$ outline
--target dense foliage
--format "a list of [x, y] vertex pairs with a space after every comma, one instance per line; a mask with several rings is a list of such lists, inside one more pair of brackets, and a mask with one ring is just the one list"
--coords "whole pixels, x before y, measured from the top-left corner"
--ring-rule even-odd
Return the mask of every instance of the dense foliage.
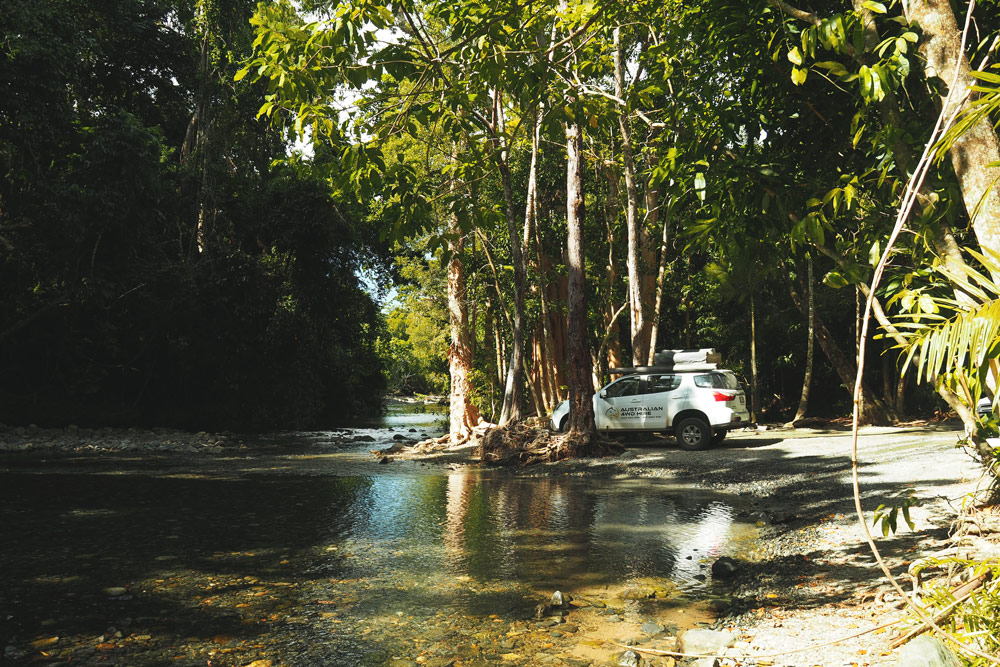
[[19, 423], [136, 424], [246, 429], [317, 424], [378, 407], [383, 384], [374, 347], [380, 328], [377, 305], [359, 285], [359, 270], [380, 265], [373, 234], [350, 204], [333, 205], [328, 182], [300, 165], [272, 166], [273, 159], [286, 157], [285, 136], [255, 120], [262, 94], [248, 83], [233, 84], [233, 76], [253, 37], [249, 21], [254, 3], [242, 1], [16, 2], [0, 11], [0, 77], [6, 91], [0, 107], [0, 421]]

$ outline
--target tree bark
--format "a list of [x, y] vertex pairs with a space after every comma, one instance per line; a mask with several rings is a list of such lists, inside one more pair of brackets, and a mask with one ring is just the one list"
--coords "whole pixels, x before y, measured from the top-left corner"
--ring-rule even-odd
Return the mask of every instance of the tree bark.
[[[462, 236], [451, 246], [451, 258], [448, 265], [448, 303], [451, 334], [451, 343], [448, 354], [450, 379], [450, 421], [449, 436], [452, 444], [457, 444], [467, 439], [472, 434], [472, 428], [482, 421], [479, 412], [471, 400], [469, 378], [472, 368], [472, 349], [470, 343], [468, 320], [466, 280], [461, 255], [463, 248]], [[452, 231], [457, 232], [457, 225], [453, 224]]]
[[813, 373], [814, 361], [815, 319], [814, 282], [813, 269], [813, 261], [810, 255], [807, 259], [807, 306], [808, 334], [805, 371], [800, 399], [796, 413], [793, 419], [793, 423], [805, 418], [808, 410], [808, 402]]
[[616, 310], [614, 297], [619, 278], [619, 271], [617, 245], [614, 223], [617, 218], [620, 204], [617, 172], [612, 165], [605, 165], [605, 177], [608, 187], [604, 210], [606, 240], [608, 249], [605, 286], [603, 290], [605, 297], [603, 317], [604, 335], [598, 357], [599, 361], [606, 367], [620, 367], [622, 363], [619, 339], [618, 315], [620, 311]]
[[750, 292], [750, 313], [751, 335], [750, 347], [751, 353], [751, 388], [752, 410], [751, 418], [755, 421], [760, 420], [760, 396], [757, 366], [756, 335], [755, 298], [753, 291]]
[[[956, 139], [948, 151], [972, 226], [981, 248], [1000, 253], [1000, 191], [993, 186], [997, 173], [990, 165], [1000, 161], [1000, 142], [989, 117], [984, 117]], [[906, 19], [919, 22], [923, 35], [919, 50], [926, 59], [925, 74], [927, 79], [939, 78], [941, 82], [938, 90], [946, 118], [965, 103], [967, 94], [956, 94], [948, 101], [949, 87], [954, 79], [959, 93], [963, 93], [976, 82], [971, 75], [971, 65], [961, 49], [962, 34], [949, 0], [910, 0], [903, 3]]]
[[670, 207], [668, 207], [667, 214], [663, 216], [662, 234], [656, 281], [654, 306], [651, 320], [649, 354], [647, 358], [647, 365], [654, 365], [656, 351], [658, 340], [659, 323], [662, 309], [663, 286], [666, 270], [669, 235]]
[[595, 427], [592, 398], [593, 392], [590, 377], [590, 356], [587, 343], [587, 324], [585, 282], [585, 264], [583, 240], [584, 203], [583, 196], [581, 161], [582, 147], [582, 136], [579, 126], [569, 121], [565, 127], [567, 147], [567, 254], [568, 298], [567, 307], [568, 327], [567, 344], [568, 352], [569, 416], [570, 438], [589, 441]]
[[[633, 367], [644, 364], [648, 355], [648, 330], [646, 326], [642, 288], [640, 239], [641, 235], [638, 217], [639, 199], [635, 176], [635, 169], [631, 145], [631, 130], [626, 110], [619, 109], [618, 120], [622, 143], [622, 152], [627, 198], [626, 218], [627, 234], [627, 262], [631, 327], [632, 359]], [[615, 91], [616, 96], [621, 99], [624, 93], [624, 67], [621, 46], [620, 27], [616, 27], [613, 33], [614, 43]]]

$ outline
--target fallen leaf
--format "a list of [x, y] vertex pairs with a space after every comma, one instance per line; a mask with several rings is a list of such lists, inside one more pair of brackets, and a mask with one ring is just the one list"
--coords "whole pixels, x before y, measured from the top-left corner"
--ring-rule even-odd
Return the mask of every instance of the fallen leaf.
[[38, 649], [44, 648], [50, 646], [54, 644], [58, 641], [59, 637], [51, 637], [47, 638], [42, 638], [31, 642], [31, 647]]

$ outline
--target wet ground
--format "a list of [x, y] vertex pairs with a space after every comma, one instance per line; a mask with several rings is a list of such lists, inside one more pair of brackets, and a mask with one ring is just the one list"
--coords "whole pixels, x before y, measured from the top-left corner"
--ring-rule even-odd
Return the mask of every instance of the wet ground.
[[[378, 464], [367, 450], [435, 433], [443, 426], [438, 412], [397, 408], [387, 422], [350, 430], [258, 438], [214, 456], [188, 457], [157, 454], [6, 456], [0, 463], [0, 643], [3, 664], [162, 665], [369, 665], [604, 664], [630, 642], [670, 649], [679, 630], [711, 622], [722, 604], [710, 567], [722, 555], [738, 556], [751, 547], [759, 527], [726, 495], [673, 480], [585, 474], [580, 468], [528, 476], [462, 465]], [[544, 608], [556, 590], [568, 594], [562, 606]]]

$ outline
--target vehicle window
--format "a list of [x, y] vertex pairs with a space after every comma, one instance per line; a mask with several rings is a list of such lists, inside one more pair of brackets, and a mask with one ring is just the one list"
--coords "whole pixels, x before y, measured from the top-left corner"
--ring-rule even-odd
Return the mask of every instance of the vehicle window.
[[659, 376], [650, 376], [647, 381], [647, 389], [646, 393], [658, 393], [670, 391], [677, 389], [681, 383], [681, 378], [676, 375], [661, 375]]
[[696, 387], [723, 389], [738, 389], [739, 387], [736, 377], [726, 373], [714, 372], [706, 374], [696, 375], [694, 379]]
[[639, 381], [638, 377], [633, 376], [624, 378], [608, 386], [605, 393], [607, 398], [635, 395], [638, 393]]

